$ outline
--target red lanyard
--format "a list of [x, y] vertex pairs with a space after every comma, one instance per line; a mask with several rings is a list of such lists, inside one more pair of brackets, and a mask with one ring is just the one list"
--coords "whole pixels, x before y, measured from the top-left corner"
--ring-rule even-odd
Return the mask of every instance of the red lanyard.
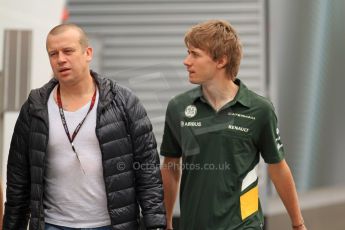
[[62, 105], [60, 90], [60, 85], [58, 85], [57, 90], [57, 101], [59, 109], [59, 111], [62, 123], [64, 127], [64, 129], [71, 145], [72, 149], [76, 154], [77, 157], [80, 163], [80, 160], [74, 146], [74, 144], [73, 142], [78, 133], [80, 129], [87, 117], [90, 112], [94, 106], [96, 97], [96, 87], [92, 97], [91, 102], [89, 109], [87, 113], [80, 123], [78, 125], [74, 131], [71, 138], [69, 131], [66, 121]]

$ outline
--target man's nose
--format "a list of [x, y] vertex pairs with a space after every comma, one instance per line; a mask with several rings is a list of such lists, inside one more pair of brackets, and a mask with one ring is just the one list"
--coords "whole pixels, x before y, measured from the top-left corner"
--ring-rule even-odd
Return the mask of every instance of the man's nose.
[[61, 63], [66, 61], [66, 57], [65, 56], [61, 51], [58, 55], [58, 62]]
[[191, 61], [190, 60], [189, 55], [187, 55], [183, 62], [184, 65], [186, 66], [190, 66], [191, 65]]

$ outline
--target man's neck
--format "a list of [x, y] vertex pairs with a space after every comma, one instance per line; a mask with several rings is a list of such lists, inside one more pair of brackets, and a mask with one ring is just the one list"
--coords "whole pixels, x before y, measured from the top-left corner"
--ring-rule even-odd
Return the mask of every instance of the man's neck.
[[93, 93], [95, 89], [95, 85], [92, 77], [91, 75], [81, 81], [74, 83], [62, 83], [64, 82], [59, 83], [60, 85], [60, 90], [62, 97], [67, 98], [73, 98], [82, 97]]
[[[76, 111], [90, 101], [96, 89], [96, 86], [93, 80], [92, 76], [88, 76], [87, 78], [82, 81], [79, 82], [74, 84], [66, 84], [60, 83], [60, 92], [62, 103], [63, 109], [67, 111]], [[57, 100], [57, 94], [55, 90], [54, 94], [54, 98], [56, 102]]]
[[222, 78], [202, 85], [202, 91], [204, 96], [210, 105], [217, 111], [223, 107], [226, 104], [234, 99], [238, 91], [239, 87], [229, 78]]

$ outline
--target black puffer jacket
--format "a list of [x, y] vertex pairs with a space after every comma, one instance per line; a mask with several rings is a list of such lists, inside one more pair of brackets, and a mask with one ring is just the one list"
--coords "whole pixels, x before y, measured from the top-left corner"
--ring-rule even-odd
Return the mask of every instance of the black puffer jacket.
[[[147, 228], [165, 226], [165, 210], [163, 204], [163, 190], [159, 166], [159, 159], [156, 149], [156, 143], [151, 124], [143, 107], [136, 96], [127, 89], [118, 85], [109, 79], [100, 78], [95, 72], [91, 72], [99, 88], [99, 101], [97, 110], [96, 133], [102, 153], [103, 171], [106, 189], [109, 213], [113, 230], [130, 230], [139, 228], [139, 203], [142, 210], [143, 219]], [[30, 218], [30, 230], [44, 230], [44, 214], [43, 209], [45, 158], [49, 136], [47, 101], [51, 91], [57, 83], [54, 78], [44, 86], [31, 92], [28, 99], [22, 107], [14, 131], [10, 147], [7, 170], [7, 200], [5, 204], [4, 229], [12, 230], [25, 229]], [[138, 167], [139, 163], [147, 167]]]

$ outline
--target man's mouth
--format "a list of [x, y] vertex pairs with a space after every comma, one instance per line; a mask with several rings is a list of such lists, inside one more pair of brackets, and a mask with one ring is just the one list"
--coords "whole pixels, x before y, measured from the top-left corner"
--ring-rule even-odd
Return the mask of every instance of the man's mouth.
[[71, 69], [69, 68], [60, 68], [59, 71], [59, 73], [63, 73], [68, 71]]

